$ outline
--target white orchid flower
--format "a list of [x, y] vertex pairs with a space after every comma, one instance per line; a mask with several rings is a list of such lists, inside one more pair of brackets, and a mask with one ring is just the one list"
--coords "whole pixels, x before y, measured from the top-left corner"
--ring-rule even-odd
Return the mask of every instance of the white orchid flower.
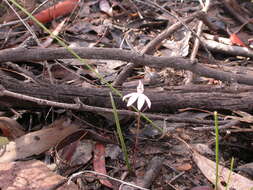
[[140, 80], [139, 83], [137, 87], [137, 92], [132, 93], [128, 94], [123, 97], [123, 101], [128, 98], [129, 98], [128, 102], [127, 103], [127, 107], [131, 106], [133, 103], [137, 101], [137, 107], [139, 111], [141, 110], [145, 102], [146, 102], [149, 108], [151, 107], [151, 102], [149, 98], [144, 94], [143, 95], [144, 90], [144, 86], [142, 82]]

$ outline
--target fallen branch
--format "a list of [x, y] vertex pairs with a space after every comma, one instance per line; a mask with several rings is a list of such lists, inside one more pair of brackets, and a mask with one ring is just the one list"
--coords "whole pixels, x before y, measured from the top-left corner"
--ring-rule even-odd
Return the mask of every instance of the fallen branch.
[[[26, 83], [13, 79], [11, 80], [9, 77], [0, 75], [0, 83], [2, 86], [0, 94], [0, 99], [1, 109], [7, 109], [11, 108], [18, 109], [40, 109], [52, 106], [83, 111], [99, 112], [101, 113], [112, 112], [106, 108], [111, 108], [110, 98], [109, 95], [110, 89], [106, 88], [84, 88], [66, 85], [36, 84]], [[201, 86], [193, 86], [189, 87], [176, 87], [173, 91], [173, 88], [166, 90], [155, 91], [147, 88], [145, 90], [145, 94], [150, 98], [152, 105], [148, 111], [153, 112], [157, 112], [168, 113], [178, 111], [178, 109], [188, 108], [192, 108], [208, 110], [215, 110], [219, 111], [226, 110], [233, 110], [252, 111], [253, 107], [253, 88], [248, 88], [242, 89], [238, 88], [234, 90], [230, 89], [230, 90], [222, 88], [213, 88], [209, 86], [209, 90], [205, 90], [201, 89]], [[115, 96], [115, 101], [118, 109], [127, 109], [125, 104], [119, 96]], [[129, 111], [123, 110], [118, 114], [131, 115]], [[122, 93], [127, 95], [130, 91], [123, 90]]]
[[[250, 49], [246, 47], [242, 47], [238, 46], [228, 45], [211, 40], [207, 40], [203, 38], [202, 39], [202, 40], [208, 49], [212, 51], [223, 53], [236, 56], [242, 56], [249, 57], [253, 58], [253, 51]], [[221, 37], [220, 39], [222, 39]]]
[[[180, 70], [187, 70], [191, 71], [196, 74], [207, 77], [212, 78], [223, 81], [233, 82], [241, 84], [253, 85], [253, 77], [242, 74], [236, 74], [213, 69], [201, 64], [191, 62], [189, 59], [185, 59], [180, 57], [158, 57], [147, 55], [141, 55], [138, 53], [133, 52], [114, 48], [72, 48], [80, 57], [88, 59], [104, 59], [119, 60], [134, 63], [139, 65], [152, 67], [155, 68], [164, 68], [169, 67]], [[67, 59], [74, 58], [74, 56], [64, 48], [46, 48], [48, 49], [40, 48], [29, 49], [23, 48], [15, 48], [11, 49], [7, 49], [0, 51], [0, 62], [15, 61], [39, 61], [59, 59]]]
[[[203, 25], [204, 27], [204, 23], [201, 19], [198, 23], [196, 34], [199, 37], [195, 39], [192, 51], [190, 56], [190, 60], [192, 61], [196, 60], [196, 57], [199, 49], [200, 43], [200, 37], [202, 33]], [[187, 71], [187, 75], [186, 79], [185, 84], [189, 84], [194, 83], [194, 80], [198, 77], [192, 73], [193, 72]], [[207, 12], [210, 6], [210, 0], [207, 0], [205, 3], [205, 5], [202, 10], [205, 12]]]

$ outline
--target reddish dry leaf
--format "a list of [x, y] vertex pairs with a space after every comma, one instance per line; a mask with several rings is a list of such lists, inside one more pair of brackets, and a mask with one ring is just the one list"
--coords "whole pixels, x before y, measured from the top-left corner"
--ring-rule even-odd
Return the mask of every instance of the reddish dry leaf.
[[62, 154], [64, 156], [60, 158], [68, 163], [71, 163], [71, 160], [76, 150], [79, 143], [79, 141], [76, 141], [72, 143], [63, 148]]
[[9, 140], [13, 140], [24, 135], [26, 133], [23, 130], [22, 126], [14, 120], [7, 117], [0, 117], [0, 130], [2, 131], [3, 135], [4, 136], [8, 138]]
[[192, 165], [188, 163], [185, 163], [175, 166], [176, 169], [180, 171], [187, 171], [192, 169]]
[[[102, 144], [98, 143], [97, 142], [95, 146], [94, 155], [93, 166], [95, 171], [99, 173], [101, 173], [107, 175], [105, 165], [105, 146]], [[112, 185], [108, 180], [104, 179], [99, 179], [101, 183], [102, 184], [110, 188], [112, 188]]]
[[[63, 165], [67, 165], [65, 164], [68, 163], [72, 165], [70, 166], [83, 165], [87, 164], [87, 162], [91, 160], [92, 156], [92, 142], [91, 144], [90, 140], [83, 140], [81, 141], [76, 141], [66, 146], [62, 149], [59, 151], [58, 156], [60, 157], [59, 161], [64, 161]], [[63, 167], [65, 166], [60, 166]]]
[[232, 43], [233, 44], [243, 47], [247, 47], [243, 41], [239, 38], [237, 34], [233, 33], [231, 34], [230, 35], [230, 40]]
[[44, 129], [24, 135], [21, 137], [16, 139], [15, 141], [1, 147], [0, 152], [0, 163], [12, 161], [25, 158], [29, 156], [41, 154], [42, 153], [54, 146], [67, 136], [79, 130], [78, 127], [67, 122], [61, 122], [57, 120], [50, 126], [54, 126], [53, 127]]
[[[226, 190], [226, 185], [225, 187], [224, 184], [223, 186], [224, 182], [230, 186], [227, 189], [246, 190], [252, 190], [253, 186], [253, 181], [246, 178], [236, 173], [232, 172], [231, 175], [229, 183], [228, 180], [227, 182], [229, 176], [230, 170], [226, 168], [223, 166], [219, 165], [219, 179], [218, 188], [221, 190]], [[216, 163], [210, 160], [196, 152], [194, 152], [193, 155], [194, 160], [197, 165], [202, 172], [208, 180], [215, 184], [216, 174]]]
[[34, 15], [35, 18], [42, 23], [46, 23], [58, 17], [63, 16], [72, 12], [77, 5], [79, 0], [67, 0], [63, 1], [58, 3], [59, 4], [53, 5], [53, 6]]
[[[18, 190], [16, 189], [23, 190], [30, 190], [34, 189], [38, 190], [53, 189], [54, 186], [62, 182], [64, 182], [65, 178], [61, 176], [57, 175], [51, 171], [49, 169], [44, 163], [40, 161], [31, 160], [29, 161], [25, 161], [5, 163], [0, 164], [0, 189], [5, 190], [9, 189]], [[77, 186], [73, 183], [68, 184], [64, 183], [56, 190], [78, 190]]]

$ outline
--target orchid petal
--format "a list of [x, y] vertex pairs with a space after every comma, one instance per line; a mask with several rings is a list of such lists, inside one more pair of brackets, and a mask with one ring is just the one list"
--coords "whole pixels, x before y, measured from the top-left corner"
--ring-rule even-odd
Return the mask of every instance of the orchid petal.
[[137, 87], [137, 92], [128, 94], [124, 96], [123, 96], [122, 100], [124, 101], [124, 100], [128, 99], [127, 103], [127, 107], [131, 106], [132, 105], [137, 101], [137, 107], [140, 112], [142, 108], [146, 101], [147, 103], [147, 105], [150, 109], [151, 105], [151, 102], [149, 98], [144, 94], [143, 95], [144, 90], [144, 86], [142, 82], [143, 81], [139, 81], [139, 83]]
[[137, 93], [142, 94], [143, 94], [144, 90], [144, 86], [142, 82], [139, 80], [139, 83], [137, 87]]
[[149, 108], [151, 108], [151, 103], [150, 99], [146, 96], [146, 99], [145, 100]]
[[127, 107], [131, 106], [134, 102], [138, 99], [139, 95], [140, 94], [136, 93], [130, 97], [127, 104]]
[[137, 105], [138, 110], [140, 111], [142, 108], [145, 102], [146, 96], [144, 94], [140, 94], [138, 98]]
[[123, 102], [124, 100], [131, 97], [131, 96], [135, 96], [133, 95], [137, 93], [131, 93], [126, 95], [122, 98]]

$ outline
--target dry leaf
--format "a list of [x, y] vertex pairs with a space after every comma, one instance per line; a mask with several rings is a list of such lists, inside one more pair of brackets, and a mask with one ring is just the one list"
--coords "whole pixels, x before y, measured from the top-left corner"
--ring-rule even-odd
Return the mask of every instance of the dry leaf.
[[[107, 172], [106, 174], [105, 161], [105, 148], [103, 144], [99, 143], [98, 142], [95, 146], [94, 155], [93, 166], [95, 171], [99, 173], [105, 174], [106, 176]], [[112, 184], [106, 179], [100, 179], [100, 182], [104, 185], [110, 188], [112, 188]]]
[[[29, 161], [25, 161], [5, 163], [0, 164], [0, 189], [5, 190], [14, 189], [18, 190], [17, 189], [21, 190], [24, 189], [29, 190], [34, 189], [38, 190], [53, 189], [54, 186], [58, 184], [64, 182], [65, 178], [61, 176], [57, 175], [51, 171], [49, 169], [44, 163], [40, 161], [31, 160]], [[69, 185], [63, 183], [57, 190], [76, 190], [78, 189], [76, 185], [74, 183], [70, 183]]]
[[17, 124], [16, 120], [8, 118], [9, 117], [0, 117], [0, 128], [4, 136], [8, 138], [9, 140], [13, 140], [19, 137], [24, 135], [26, 133], [23, 130], [22, 126], [18, 123]]
[[74, 125], [67, 123], [56, 121], [56, 123], [61, 124], [56, 126], [53, 124], [55, 127], [44, 129], [34, 132], [32, 132], [17, 139], [15, 141], [1, 147], [0, 152], [0, 163], [6, 162], [13, 161], [17, 159], [21, 159], [25, 158], [29, 156], [41, 154], [42, 153], [54, 146], [63, 139], [67, 136], [77, 131], [78, 127]]
[[[76, 141], [66, 146], [58, 152], [60, 158], [59, 161], [59, 162], [64, 161], [64, 164], [67, 163], [68, 163], [72, 166], [83, 165], [87, 164], [87, 162], [91, 160], [92, 156], [92, 141], [88, 140], [84, 140], [80, 141]], [[60, 167], [63, 168], [64, 166], [63, 164], [63, 166]]]
[[175, 166], [176, 169], [180, 171], [187, 171], [192, 169], [192, 165], [189, 163], [182, 163], [184, 164], [179, 164]]
[[106, 0], [100, 0], [99, 3], [100, 10], [106, 13], [110, 16], [113, 16], [113, 10], [108, 1]]
[[[246, 178], [234, 172], [231, 173], [230, 181], [229, 182], [227, 181], [229, 176], [230, 170], [223, 166], [219, 165], [219, 179], [218, 188], [221, 190], [226, 190], [226, 188], [226, 187], [219, 182], [226, 182], [224, 183], [229, 185], [229, 187], [227, 189], [246, 190], [252, 190], [253, 186], [253, 181]], [[208, 180], [215, 184], [216, 174], [216, 163], [199, 154], [196, 152], [194, 152], [193, 155], [194, 160], [199, 168]]]
[[243, 47], [247, 47], [244, 42], [240, 39], [238, 35], [234, 33], [232, 33], [231, 35], [230, 33], [230, 38], [229, 38], [232, 44], [233, 44]]
[[179, 41], [176, 41], [166, 40], [163, 46], [169, 49], [163, 51], [166, 52], [166, 55], [175, 56], [180, 56], [184, 57], [188, 55], [189, 51], [189, 41], [191, 37], [191, 32], [184, 32], [185, 35], [184, 38]]

